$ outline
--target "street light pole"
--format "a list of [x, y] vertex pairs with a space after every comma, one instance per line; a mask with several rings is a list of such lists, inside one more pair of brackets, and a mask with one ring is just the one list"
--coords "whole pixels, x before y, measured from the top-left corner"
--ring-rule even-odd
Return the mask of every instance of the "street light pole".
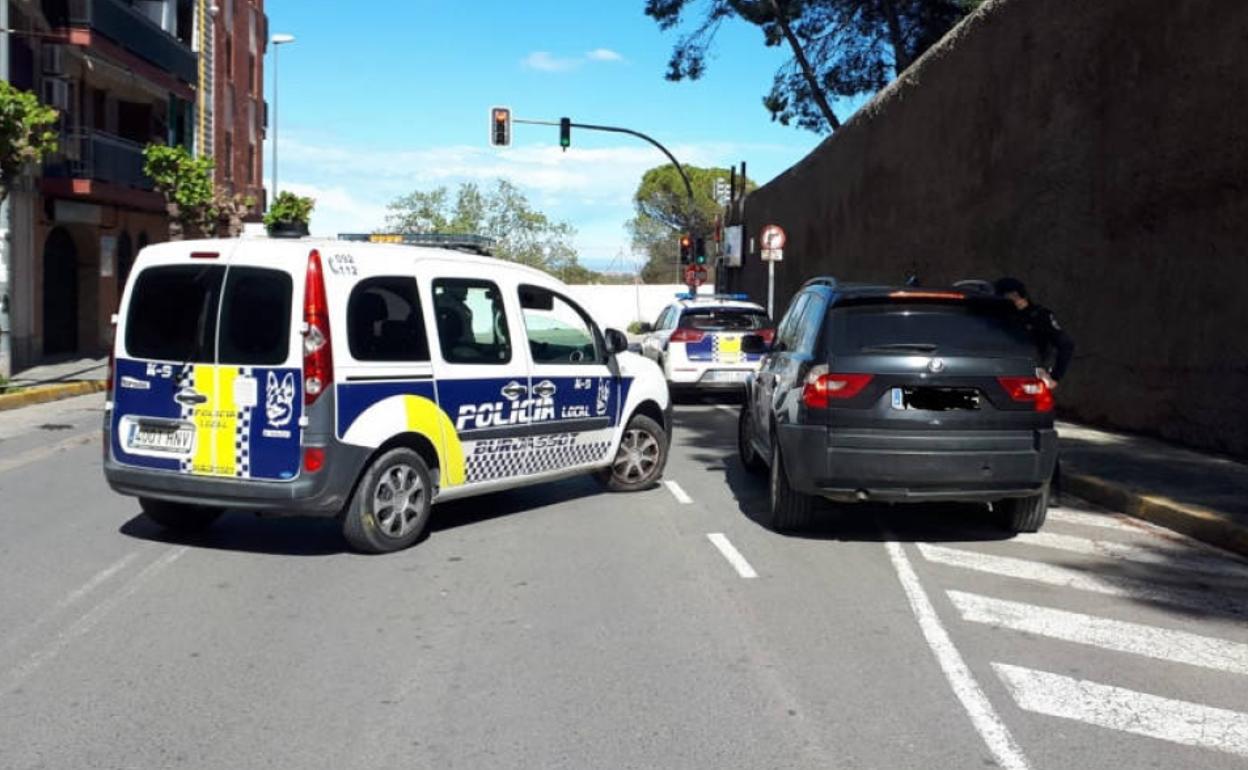
[[273, 99], [273, 130], [272, 153], [272, 182], [273, 188], [270, 194], [270, 204], [276, 199], [278, 188], [278, 105], [279, 91], [278, 84], [280, 46], [295, 41], [295, 37], [288, 34], [274, 34], [270, 41], [274, 48]]

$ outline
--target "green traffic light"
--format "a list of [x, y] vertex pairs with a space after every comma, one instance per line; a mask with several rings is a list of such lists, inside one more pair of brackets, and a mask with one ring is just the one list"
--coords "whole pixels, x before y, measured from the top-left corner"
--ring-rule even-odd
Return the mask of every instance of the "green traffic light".
[[560, 119], [560, 146], [565, 149], [570, 148], [571, 140], [570, 134], [571, 130], [571, 124], [570, 119], [565, 117]]

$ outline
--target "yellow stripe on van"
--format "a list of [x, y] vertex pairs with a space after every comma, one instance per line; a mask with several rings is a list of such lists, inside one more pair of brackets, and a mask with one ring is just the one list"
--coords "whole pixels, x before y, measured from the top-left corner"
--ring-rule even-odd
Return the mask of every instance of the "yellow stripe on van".
[[465, 460], [461, 443], [454, 425], [449, 418], [432, 400], [414, 395], [404, 395], [403, 399], [408, 430], [425, 436], [433, 442], [437, 451], [441, 470], [441, 486], [448, 487], [463, 484], [465, 477]]
[[192, 474], [234, 477], [236, 466], [234, 439], [237, 416], [235, 409], [233, 383], [239, 372], [238, 367], [221, 367], [210, 365], [196, 365], [194, 369], [194, 390], [208, 399], [203, 404], [195, 405], [193, 421], [196, 429], [196, 438], [192, 469]]
[[234, 396], [234, 383], [239, 374], [239, 368], [219, 366], [216, 369], [216, 396], [208, 402], [215, 405], [216, 417], [215, 423], [216, 427], [214, 459], [218, 475], [234, 477], [237, 469], [237, 456], [235, 450], [237, 415]]

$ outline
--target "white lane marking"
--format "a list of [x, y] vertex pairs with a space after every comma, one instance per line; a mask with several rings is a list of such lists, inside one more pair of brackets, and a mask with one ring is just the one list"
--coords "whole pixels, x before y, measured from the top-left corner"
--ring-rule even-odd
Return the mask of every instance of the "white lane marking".
[[87, 433], [76, 435], [54, 444], [35, 448], [7, 459], [0, 460], [0, 473], [4, 473], [47, 458], [58, 453], [91, 443], [99, 438], [98, 433]]
[[1110, 557], [1145, 564], [1162, 566], [1185, 571], [1220, 576], [1248, 578], [1248, 564], [1238, 563], [1206, 552], [1169, 544], [1154, 546], [1142, 546], [1071, 536], [1048, 532], [1017, 534], [1011, 542], [1022, 544], [1066, 551], [1085, 555]]
[[140, 589], [145, 583], [190, 550], [186, 545], [170, 549], [132, 578], [114, 594], [101, 602], [81, 617], [26, 660], [8, 672], [7, 680], [0, 693], [14, 689], [33, 673], [60, 654], [72, 642], [88, 633], [110, 612]]
[[9, 639], [5, 641], [4, 647], [6, 651], [28, 636], [36, 629], [45, 624], [54, 617], [78, 602], [127, 566], [139, 555], [139, 551], [133, 551], [97, 573], [81, 586], [75, 589], [58, 601], [48, 610], [38, 617], [28, 626]]
[[999, 766], [1006, 769], [1025, 770], [1029, 767], [1028, 761], [1006, 725], [995, 711], [948, 635], [901, 545], [895, 542], [886, 542], [885, 546], [922, 632], [954, 692]]
[[1046, 516], [1049, 520], [1072, 524], [1129, 532], [1138, 534], [1144, 531], [1144, 527], [1134, 524], [1131, 520], [1112, 514], [1099, 514], [1079, 512], [1062, 508], [1050, 510]]
[[759, 577], [757, 573], [745, 558], [723, 533], [709, 533], [707, 536], [710, 541], [736, 570], [742, 578], [750, 579]]
[[1187, 702], [1005, 664], [993, 663], [993, 667], [1020, 707], [1029, 711], [1181, 744], [1248, 756], [1248, 714]]
[[740, 412], [740, 408], [738, 408], [723, 404], [718, 404], [714, 407], [720, 411], [724, 411], [736, 415]]
[[1113, 575], [1100, 575], [1090, 572], [1021, 559], [991, 555], [922, 543], [917, 546], [928, 561], [949, 566], [1006, 577], [1032, 581], [1055, 586], [1204, 610], [1248, 615], [1248, 606], [1223, 592], [1193, 590], [1167, 587], [1152, 582]]
[[1186, 632], [1115, 620], [950, 590], [947, 594], [965, 620], [1100, 648], [1248, 676], [1248, 645]]
[[672, 480], [664, 480], [664, 485], [678, 502], [682, 504], [692, 504], [693, 500], [689, 496], [677, 482]]

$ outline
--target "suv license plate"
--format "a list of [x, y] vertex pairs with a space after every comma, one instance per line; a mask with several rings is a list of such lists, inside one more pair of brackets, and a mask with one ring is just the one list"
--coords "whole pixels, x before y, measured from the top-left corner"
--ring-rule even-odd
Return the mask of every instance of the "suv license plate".
[[165, 452], [173, 454], [185, 454], [190, 451], [193, 440], [193, 428], [184, 426], [172, 426], [145, 424], [135, 424], [132, 429], [129, 441], [130, 448], [134, 449], [157, 452]]

